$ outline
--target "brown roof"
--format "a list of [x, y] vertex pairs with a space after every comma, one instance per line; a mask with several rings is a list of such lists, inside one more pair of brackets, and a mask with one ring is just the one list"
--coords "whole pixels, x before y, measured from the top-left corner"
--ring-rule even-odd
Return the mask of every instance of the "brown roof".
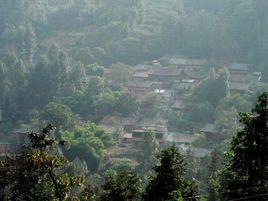
[[249, 83], [242, 83], [234, 82], [230, 82], [229, 85], [230, 90], [234, 90], [245, 91], [249, 89], [250, 85]]
[[206, 124], [204, 128], [201, 129], [201, 132], [210, 133], [216, 133], [217, 131], [215, 125], [213, 124], [207, 123], [209, 124]]
[[172, 76], [179, 75], [181, 72], [181, 70], [179, 69], [163, 68], [159, 68], [161, 69], [155, 69], [149, 72], [149, 75], [153, 75], [168, 76]]
[[170, 59], [169, 64], [182, 65], [190, 66], [193, 65], [197, 65], [201, 66], [208, 65], [208, 62], [204, 59], [199, 59], [185, 58], [181, 57], [183, 58], [176, 58]]
[[228, 67], [230, 70], [237, 71], [248, 71], [249, 69], [250, 64], [249, 66], [249, 64], [241, 63], [233, 63]]
[[130, 87], [145, 88], [148, 88], [153, 86], [154, 84], [154, 82], [144, 81], [146, 82], [131, 82], [127, 83], [127, 85], [125, 86]]
[[191, 135], [181, 134], [171, 134], [169, 135], [165, 138], [166, 143], [167, 142], [172, 143], [192, 143], [194, 141], [195, 137], [196, 136]]
[[136, 70], [133, 76], [133, 77], [142, 78], [147, 78], [148, 76], [148, 71], [146, 70], [138, 70], [137, 72]]
[[153, 68], [153, 66], [152, 65], [144, 64], [139, 64], [137, 65], [132, 67], [132, 69], [136, 71], [139, 70], [149, 70]]

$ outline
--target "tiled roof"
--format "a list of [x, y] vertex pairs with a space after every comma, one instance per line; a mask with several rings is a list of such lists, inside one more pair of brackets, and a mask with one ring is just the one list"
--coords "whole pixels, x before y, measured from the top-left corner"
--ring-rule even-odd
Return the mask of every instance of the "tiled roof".
[[210, 133], [216, 133], [217, 132], [214, 124], [212, 124], [208, 123], [210, 124], [206, 124], [204, 128], [201, 129], [201, 132]]
[[163, 68], [159, 68], [161, 69], [154, 69], [148, 73], [150, 74], [148, 75], [153, 75], [168, 76], [172, 76], [179, 75], [181, 72], [181, 70], [179, 69]]
[[244, 71], [248, 71], [249, 69], [249, 64], [241, 63], [232, 63], [229, 67], [230, 70], [235, 70]]
[[244, 83], [234, 82], [230, 82], [229, 85], [230, 90], [236, 90], [245, 91], [249, 89], [250, 85], [249, 83]]
[[173, 143], [192, 143], [194, 141], [195, 137], [193, 135], [177, 134], [172, 134], [168, 135], [165, 139], [166, 142]]

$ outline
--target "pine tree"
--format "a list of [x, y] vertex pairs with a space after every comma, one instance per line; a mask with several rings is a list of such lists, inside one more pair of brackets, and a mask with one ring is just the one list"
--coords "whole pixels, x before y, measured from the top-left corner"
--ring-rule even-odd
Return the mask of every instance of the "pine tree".
[[184, 180], [185, 166], [186, 166], [184, 158], [177, 148], [174, 146], [168, 148], [161, 151], [157, 156], [161, 164], [153, 166], [153, 175], [149, 179], [149, 183], [147, 187], [143, 196], [143, 200], [148, 201], [160, 201], [167, 200], [172, 197], [174, 198], [174, 194], [178, 195], [178, 200], [181, 194], [184, 200], [198, 200], [197, 190], [195, 183]]
[[241, 114], [241, 121], [244, 125], [244, 127], [233, 139], [231, 143], [231, 148], [227, 155], [228, 159], [221, 173], [221, 182], [220, 191], [222, 200], [238, 199], [242, 198], [248, 200], [263, 201], [268, 199], [268, 159], [267, 155], [268, 151], [268, 109], [267, 105], [268, 101], [268, 93], [266, 92], [259, 97], [254, 109], [249, 113], [245, 113]]

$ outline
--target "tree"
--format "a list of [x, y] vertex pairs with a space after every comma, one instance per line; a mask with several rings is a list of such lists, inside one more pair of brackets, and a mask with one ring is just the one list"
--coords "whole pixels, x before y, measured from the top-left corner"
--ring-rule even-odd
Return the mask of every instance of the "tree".
[[105, 177], [105, 183], [102, 187], [102, 191], [103, 191], [100, 197], [100, 201], [131, 201], [138, 200], [139, 197], [141, 192], [141, 182], [137, 175], [132, 172], [119, 171], [115, 172], [108, 172]]
[[217, 154], [217, 150], [214, 150], [211, 155], [211, 158], [210, 163], [208, 168], [209, 172], [208, 183], [208, 201], [217, 201], [219, 196], [217, 191], [218, 183], [218, 171], [221, 160], [220, 162], [220, 158], [221, 159], [218, 152]]
[[52, 96], [50, 92], [51, 88], [47, 87], [48, 80], [50, 80], [48, 72], [48, 67], [49, 61], [47, 57], [45, 56], [41, 56], [38, 60], [38, 61], [35, 65], [34, 69], [31, 72], [29, 76], [27, 89], [29, 98], [28, 97], [29, 106], [27, 107], [37, 107], [37, 108], [45, 106], [47, 103], [53, 99], [53, 94]]
[[55, 125], [57, 129], [56, 133], [57, 135], [60, 129], [65, 129], [69, 128], [70, 129], [74, 127], [75, 125], [75, 119], [73, 114], [71, 110], [68, 106], [61, 104], [53, 102], [52, 102], [48, 104], [41, 113], [41, 119], [43, 120], [50, 121]]
[[246, 198], [250, 200], [262, 201], [267, 200], [268, 188], [268, 177], [267, 164], [268, 160], [267, 156], [268, 146], [267, 136], [268, 132], [268, 109], [267, 105], [268, 101], [268, 93], [264, 92], [258, 99], [257, 103], [250, 113], [241, 113], [241, 122], [244, 124], [244, 128], [240, 131], [237, 134], [232, 140], [230, 149], [227, 155], [227, 161], [221, 172], [221, 177], [219, 190], [221, 194], [222, 200], [226, 200]]
[[74, 160], [77, 157], [82, 160], [85, 161], [88, 167], [92, 171], [98, 171], [101, 166], [103, 161], [104, 155], [103, 151], [105, 147], [110, 147], [113, 143], [113, 139], [111, 134], [106, 132], [100, 127], [91, 122], [87, 122], [81, 126], [77, 126], [73, 131], [65, 131], [61, 133], [62, 138], [67, 140], [70, 144], [69, 148], [64, 150], [67, 156], [70, 160]]
[[125, 84], [130, 80], [131, 74], [130, 67], [128, 65], [121, 63], [116, 63], [118, 64], [113, 64], [110, 68], [110, 70], [105, 76], [106, 79], [110, 81], [112, 85], [118, 85]]
[[86, 70], [87, 75], [98, 76], [102, 76], [104, 72], [104, 67], [98, 64], [98, 63], [95, 63], [87, 65]]
[[141, 109], [143, 113], [143, 117], [147, 117], [151, 118], [156, 116], [160, 113], [162, 108], [161, 107], [161, 101], [160, 97], [155, 94], [156, 93], [151, 92], [147, 94], [144, 99], [141, 103]]
[[150, 201], [150, 200], [155, 201], [161, 201], [166, 200], [170, 195], [176, 191], [181, 194], [184, 200], [197, 200], [198, 195], [194, 183], [185, 180], [183, 176], [185, 172], [185, 168], [186, 164], [185, 163], [184, 158], [177, 148], [174, 146], [169, 147], [163, 150], [157, 155], [157, 160], [158, 158], [160, 164], [153, 167], [153, 173], [151, 177], [149, 177], [149, 183], [145, 190], [145, 192], [143, 195], [143, 200]]
[[151, 169], [153, 165], [156, 161], [155, 154], [159, 146], [159, 144], [155, 137], [155, 135], [152, 131], [148, 131], [143, 134], [143, 139], [141, 143], [140, 144], [140, 150], [141, 150], [140, 154], [138, 158], [140, 163], [140, 168], [142, 173], [145, 174]]
[[4, 190], [1, 200], [5, 200], [9, 201], [16, 200], [27, 200], [31, 201], [46, 200], [56, 200], [60, 201], [67, 200], [70, 191], [81, 182], [81, 179], [77, 177], [70, 177], [66, 171], [68, 162], [64, 156], [61, 156], [57, 149], [58, 145], [62, 145], [66, 142], [56, 140], [50, 136], [53, 129], [53, 125], [48, 125], [39, 133], [33, 131], [28, 133], [30, 143], [23, 147], [20, 152], [7, 157], [5, 160], [0, 162], [0, 188]]
[[222, 111], [217, 115], [215, 123], [215, 126], [220, 135], [219, 137], [221, 141], [228, 140], [233, 137], [240, 126], [238, 116], [237, 110], [232, 107], [228, 110]]
[[228, 95], [228, 85], [227, 81], [228, 79], [228, 73], [226, 68], [218, 73], [212, 71], [209, 76], [198, 85], [187, 98], [187, 101], [185, 111], [185, 119], [192, 121], [203, 122], [212, 121], [214, 118], [215, 109], [216, 109], [220, 101]]

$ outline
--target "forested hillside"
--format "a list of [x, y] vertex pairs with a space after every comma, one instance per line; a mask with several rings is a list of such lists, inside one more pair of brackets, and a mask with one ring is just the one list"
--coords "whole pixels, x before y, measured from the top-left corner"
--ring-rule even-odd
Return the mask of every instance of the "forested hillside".
[[[0, 0], [0, 158], [0, 199], [13, 200], [67, 200], [72, 198], [83, 200], [209, 200], [265, 200], [267, 196], [267, 139], [268, 45], [268, 0]], [[22, 179], [20, 173], [30, 166], [36, 167], [38, 174], [32, 168]], [[29, 186], [24, 189], [23, 183], [29, 181]], [[39, 199], [41, 189], [47, 189]], [[253, 179], [256, 185], [247, 183]]]

